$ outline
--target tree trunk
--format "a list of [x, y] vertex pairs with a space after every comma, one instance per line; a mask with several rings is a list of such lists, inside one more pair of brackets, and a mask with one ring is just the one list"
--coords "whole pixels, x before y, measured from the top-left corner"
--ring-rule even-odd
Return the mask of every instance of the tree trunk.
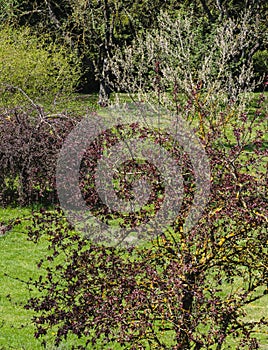
[[200, 0], [201, 3], [205, 13], [206, 13], [210, 22], [214, 22], [214, 18], [211, 13], [209, 7], [208, 8], [207, 4], [205, 0]]
[[110, 95], [110, 89], [107, 83], [109, 72], [107, 68], [107, 61], [108, 60], [104, 59], [102, 70], [101, 78], [100, 78], [99, 97], [98, 104], [102, 107], [106, 107], [108, 104], [109, 99]]
[[[183, 319], [183, 329], [180, 329], [177, 335], [177, 341], [179, 345], [179, 350], [186, 350], [190, 349], [190, 339], [189, 334], [192, 328], [192, 323], [191, 318], [194, 299], [192, 291], [193, 291], [196, 274], [190, 271], [185, 275], [185, 281], [184, 294], [182, 299]], [[184, 263], [187, 265], [191, 263], [191, 256], [189, 252], [185, 252]]]
[[100, 48], [100, 68], [99, 66], [100, 74], [100, 78], [99, 99], [98, 104], [103, 107], [107, 107], [110, 94], [110, 89], [108, 85], [109, 75], [108, 63], [108, 59], [111, 53], [112, 31], [111, 20], [111, 10], [109, 6], [108, 0], [104, 0], [104, 5], [103, 9], [104, 9], [105, 32], [104, 42]]

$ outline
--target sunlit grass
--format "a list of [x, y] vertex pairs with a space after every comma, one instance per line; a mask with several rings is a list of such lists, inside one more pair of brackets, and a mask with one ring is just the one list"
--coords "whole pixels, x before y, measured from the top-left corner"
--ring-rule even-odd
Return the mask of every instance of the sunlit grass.
[[[31, 291], [27, 282], [31, 278], [36, 279], [43, 272], [37, 268], [36, 264], [41, 258], [46, 256], [48, 242], [44, 239], [37, 245], [27, 240], [27, 236], [26, 232], [27, 221], [17, 226], [11, 231], [0, 237], [0, 247], [1, 251], [0, 262], [0, 278], [1, 282], [0, 295], [0, 349], [21, 349], [42, 350], [41, 341], [34, 338], [34, 327], [31, 320], [34, 313], [23, 308], [30, 296], [33, 296], [35, 292]], [[267, 315], [268, 295], [266, 295], [262, 298], [246, 307], [247, 314], [246, 319], [250, 321], [258, 319]], [[25, 208], [0, 209], [0, 221], [7, 221], [13, 218], [30, 216], [32, 209]], [[256, 336], [260, 341], [261, 345], [261, 349], [265, 349], [268, 342], [268, 328], [263, 327], [260, 329], [256, 329]], [[71, 336], [58, 349], [70, 349], [72, 345], [78, 345], [78, 341]], [[52, 347], [51, 342], [55, 331], [52, 330], [48, 332], [48, 342], [47, 349], [56, 349]], [[235, 344], [231, 339], [228, 346], [223, 349], [232, 349]], [[122, 348], [118, 345], [113, 343], [113, 349], [118, 350]], [[239, 288], [239, 282], [237, 279], [232, 287]], [[104, 348], [100, 346], [100, 350]]]

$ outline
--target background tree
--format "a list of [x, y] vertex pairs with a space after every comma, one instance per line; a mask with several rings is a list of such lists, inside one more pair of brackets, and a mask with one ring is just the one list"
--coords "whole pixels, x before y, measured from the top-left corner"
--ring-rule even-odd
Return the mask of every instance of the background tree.
[[[21, 26], [30, 25], [39, 36], [48, 33], [51, 37], [71, 46], [72, 50], [83, 60], [83, 66], [84, 78], [80, 84], [81, 91], [88, 92], [94, 90], [99, 84], [100, 90], [100, 103], [106, 105], [109, 89], [106, 82], [111, 79], [110, 72], [107, 68], [107, 58], [113, 55], [114, 45], [121, 46], [131, 41], [138, 33], [157, 26], [157, 16], [161, 10], [173, 13], [180, 9], [191, 8], [195, 18], [211, 24], [215, 24], [230, 20], [236, 21], [244, 10], [248, 10], [257, 29], [258, 35], [255, 45], [248, 49], [244, 47], [235, 53], [230, 59], [238, 64], [243, 60], [250, 60], [256, 52], [265, 50], [267, 45], [267, 39], [265, 35], [267, 24], [267, 5], [265, 1], [230, 2], [226, 1], [198, 1], [192, 2], [164, 1], [129, 1], [125, 0], [81, 1], [66, 0], [58, 1], [51, 0], [30, 2], [26, 0], [10, 1], [2, 5], [1, 17], [2, 21]], [[206, 37], [209, 32], [209, 24], [202, 34], [202, 41], [207, 41]], [[260, 66], [260, 54], [256, 68], [259, 72], [264, 70]], [[265, 57], [261, 61], [261, 66], [265, 68]], [[236, 27], [237, 34], [240, 29]]]
[[[200, 19], [196, 19], [194, 12], [182, 11], [171, 15], [162, 12], [158, 18], [158, 24], [156, 29], [149, 30], [139, 36], [128, 46], [118, 48], [110, 62], [110, 68], [115, 79], [110, 82], [115, 91], [126, 91], [135, 99], [155, 103], [160, 103], [168, 109], [179, 113], [181, 108], [187, 107], [187, 118], [191, 121], [194, 115], [200, 123], [200, 130], [206, 126], [211, 129], [213, 124], [222, 117], [223, 110], [227, 113], [226, 122], [236, 110], [243, 110], [248, 102], [246, 92], [254, 91], [258, 85], [263, 86], [263, 76], [259, 81], [254, 77], [253, 56], [242, 53], [254, 51], [255, 45], [261, 35], [258, 31], [258, 22], [253, 19], [250, 12], [246, 11], [240, 18], [227, 20], [220, 24], [209, 24]], [[173, 102], [176, 95], [177, 103]], [[248, 33], [251, 33], [250, 39]]]

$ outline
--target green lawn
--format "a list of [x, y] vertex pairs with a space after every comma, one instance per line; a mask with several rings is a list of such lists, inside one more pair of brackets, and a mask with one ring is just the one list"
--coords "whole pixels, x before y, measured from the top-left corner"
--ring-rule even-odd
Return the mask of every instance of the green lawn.
[[[36, 263], [40, 258], [46, 254], [47, 244], [45, 240], [37, 245], [27, 240], [26, 229], [27, 222], [26, 222], [15, 227], [15, 229], [0, 237], [0, 247], [1, 251], [0, 262], [0, 279], [1, 283], [0, 294], [0, 349], [33, 350], [44, 349], [41, 345], [41, 340], [34, 339], [34, 327], [31, 321], [32, 312], [24, 309], [24, 306], [29, 297], [33, 295], [29, 288], [27, 282], [30, 277], [34, 279], [42, 272], [36, 268]], [[267, 315], [268, 295], [248, 307], [248, 320], [254, 320]], [[0, 209], [0, 221], [5, 221], [12, 218], [27, 216], [31, 215], [31, 210], [18, 208], [14, 209]], [[268, 349], [268, 328], [257, 330], [256, 336], [261, 340], [261, 349]], [[66, 344], [62, 344], [58, 349], [70, 349], [71, 345], [78, 345], [77, 340], [70, 340]], [[56, 349], [52, 346], [48, 345], [46, 349]], [[229, 347], [224, 349], [233, 349], [231, 341]], [[120, 347], [115, 345], [113, 349], [120, 349]], [[54, 333], [51, 329], [51, 337]]]
[[[4, 235], [0, 235], [0, 252], [1, 250], [0, 262], [0, 350], [14, 349], [19, 350], [38, 350], [44, 349], [41, 344], [42, 340], [38, 340], [34, 338], [34, 334], [35, 330], [31, 320], [34, 313], [23, 308], [29, 298], [35, 294], [31, 291], [28, 282], [29, 278], [35, 279], [43, 272], [37, 268], [37, 263], [41, 258], [46, 256], [48, 242], [44, 241], [38, 244], [35, 244], [27, 240], [27, 220]], [[0, 208], [0, 222], [7, 221], [10, 219], [21, 217], [30, 217], [32, 210], [28, 208], [7, 208], [9, 209]], [[48, 333], [46, 350], [52, 350], [56, 349], [63, 350], [69, 350], [72, 345], [76, 346], [79, 345], [78, 340], [69, 339], [65, 344], [63, 343], [57, 348], [53, 347]], [[53, 333], [52, 329], [50, 333], [52, 339]], [[115, 345], [114, 349], [119, 348]], [[101, 346], [99, 350], [103, 350]]]
[[[45, 246], [38, 246], [26, 240], [25, 224], [17, 226], [14, 230], [9, 232], [5, 235], [0, 237], [1, 256], [0, 259], [0, 277], [1, 281], [0, 296], [0, 318], [1, 322], [0, 335], [0, 349], [41, 349], [40, 342], [36, 341], [33, 336], [34, 330], [31, 320], [32, 314], [22, 307], [30, 296], [29, 288], [26, 282], [29, 278], [38, 274], [35, 263], [45, 251]], [[0, 220], [5, 221], [11, 218], [16, 217], [26, 216], [30, 214], [30, 210], [26, 209], [7, 209], [9, 210], [0, 209]]]

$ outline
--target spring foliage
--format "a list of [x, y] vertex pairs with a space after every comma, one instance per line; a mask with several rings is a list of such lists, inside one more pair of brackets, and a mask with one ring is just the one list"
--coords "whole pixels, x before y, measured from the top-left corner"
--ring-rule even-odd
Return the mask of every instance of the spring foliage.
[[5, 27], [0, 30], [0, 76], [1, 104], [18, 105], [25, 100], [25, 93], [36, 101], [48, 102], [52, 102], [56, 95], [62, 93], [67, 94], [74, 91], [80, 76], [80, 68], [78, 58], [65, 47], [52, 43], [47, 36], [38, 37], [32, 34], [29, 28], [14, 29], [9, 27]]

